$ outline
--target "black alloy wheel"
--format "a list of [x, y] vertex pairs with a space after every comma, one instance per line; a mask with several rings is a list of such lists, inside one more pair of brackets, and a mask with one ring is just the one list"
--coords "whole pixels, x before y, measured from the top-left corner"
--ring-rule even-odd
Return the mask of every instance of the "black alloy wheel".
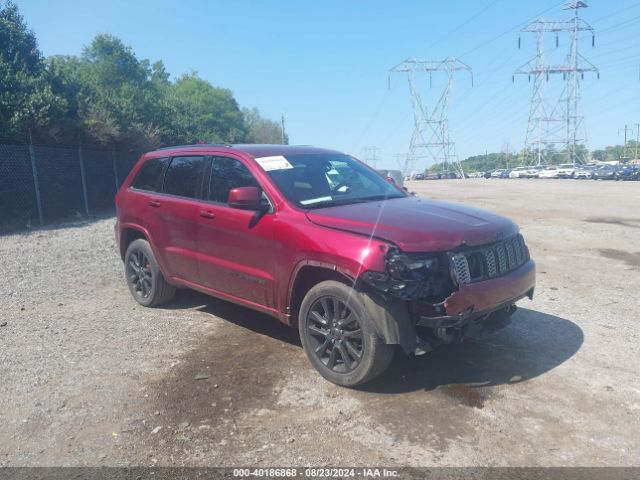
[[134, 250], [129, 255], [126, 274], [135, 294], [144, 299], [148, 298], [151, 294], [153, 283], [153, 274], [149, 260], [141, 250]]
[[364, 344], [361, 323], [356, 312], [340, 299], [333, 296], [323, 296], [313, 303], [307, 315], [307, 337], [315, 355], [328, 369], [341, 374], [348, 373], [357, 368], [364, 354]]

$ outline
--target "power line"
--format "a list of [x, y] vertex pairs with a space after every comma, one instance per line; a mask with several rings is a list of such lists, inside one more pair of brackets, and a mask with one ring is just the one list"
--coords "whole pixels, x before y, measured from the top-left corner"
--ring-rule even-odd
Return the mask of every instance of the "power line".
[[472, 53], [473, 53], [487, 45], [503, 37], [516, 30], [537, 17], [538, 17], [554, 9], [563, 4], [565, 0], [561, 0], [563, 1], [559, 2], [524, 21], [519, 23], [505, 31], [489, 39], [477, 46], [459, 56], [459, 57], [463, 58]]
[[633, 22], [638, 22], [636, 21], [640, 20], [640, 16], [637, 16], [612, 26], [605, 29], [600, 30], [600, 34], [601, 33], [607, 32], [613, 30], [618, 30], [624, 26], [626, 25], [633, 24]]
[[376, 168], [379, 160], [379, 153], [380, 149], [376, 146], [369, 146], [363, 148], [364, 156], [363, 160], [369, 165], [373, 168]]
[[604, 16], [593, 20], [594, 23], [598, 23], [602, 21], [603, 20], [616, 16], [621, 13], [626, 13], [633, 8], [640, 6], [640, 2], [636, 2], [636, 3], [626, 7]]
[[501, 0], [494, 0], [488, 4], [462, 23], [453, 29], [427, 47], [425, 51], [431, 50], [432, 48], [440, 43], [447, 38], [461, 30], [464, 27], [480, 16]]
[[390, 90], [388, 88], [384, 95], [382, 100], [376, 109], [374, 113], [369, 119], [364, 129], [357, 140], [356, 145], [360, 145], [363, 139], [368, 132], [372, 126], [385, 105], [388, 99]]

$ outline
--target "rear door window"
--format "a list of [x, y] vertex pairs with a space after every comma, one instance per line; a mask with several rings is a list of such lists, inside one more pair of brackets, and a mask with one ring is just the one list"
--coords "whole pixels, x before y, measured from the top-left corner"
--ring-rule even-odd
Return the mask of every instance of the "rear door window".
[[162, 181], [164, 172], [169, 161], [169, 157], [150, 159], [144, 163], [132, 181], [131, 187], [140, 190], [155, 192], [159, 192], [162, 187]]
[[205, 168], [205, 160], [203, 156], [186, 156], [182, 157], [173, 157], [165, 175], [164, 186], [164, 193], [190, 198], [199, 198], [200, 190]]

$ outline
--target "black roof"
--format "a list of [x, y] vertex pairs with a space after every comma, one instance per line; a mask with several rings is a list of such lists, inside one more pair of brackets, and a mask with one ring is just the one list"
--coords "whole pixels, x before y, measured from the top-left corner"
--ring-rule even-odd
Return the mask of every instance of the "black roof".
[[343, 153], [335, 150], [320, 148], [307, 145], [293, 145], [271, 144], [195, 144], [191, 145], [183, 145], [166, 147], [155, 150], [156, 152], [172, 150], [189, 149], [225, 148], [229, 148], [244, 152], [255, 157], [259, 157], [275, 155], [312, 154], [325, 153], [330, 154]]

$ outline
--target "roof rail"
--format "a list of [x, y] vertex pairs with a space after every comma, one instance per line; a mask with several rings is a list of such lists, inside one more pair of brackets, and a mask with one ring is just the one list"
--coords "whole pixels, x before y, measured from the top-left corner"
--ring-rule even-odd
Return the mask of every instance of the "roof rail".
[[164, 147], [156, 149], [156, 151], [176, 149], [179, 148], [187, 148], [200, 147], [204, 148], [209, 147], [233, 147], [233, 145], [227, 144], [188, 144], [184, 145], [180, 145]]

